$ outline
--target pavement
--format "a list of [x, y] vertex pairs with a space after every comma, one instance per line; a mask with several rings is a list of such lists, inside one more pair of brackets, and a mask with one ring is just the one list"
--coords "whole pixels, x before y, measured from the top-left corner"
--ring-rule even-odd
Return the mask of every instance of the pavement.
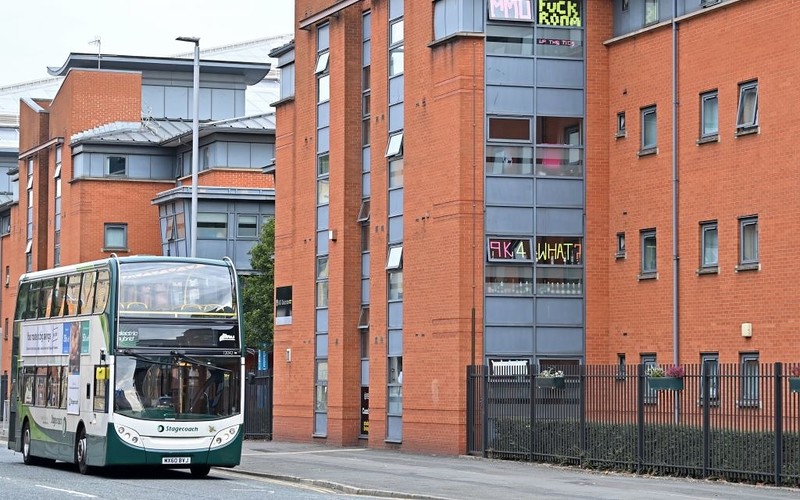
[[[232, 473], [296, 483], [311, 487], [324, 488], [345, 494], [375, 497], [427, 500], [516, 499], [625, 499], [659, 498], [724, 499], [799, 499], [800, 488], [778, 487], [670, 477], [638, 476], [633, 474], [595, 471], [577, 468], [467, 456], [448, 456], [359, 447], [336, 447], [319, 444], [275, 441], [245, 440], [243, 448], [241, 464], [233, 469], [217, 469], [222, 474]], [[0, 446], [6, 447], [5, 429], [0, 421]]]

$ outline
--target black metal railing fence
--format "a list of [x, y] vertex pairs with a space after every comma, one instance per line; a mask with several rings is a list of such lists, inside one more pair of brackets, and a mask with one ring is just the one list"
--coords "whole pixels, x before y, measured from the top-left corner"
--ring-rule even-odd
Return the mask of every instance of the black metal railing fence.
[[245, 383], [244, 417], [245, 439], [272, 439], [273, 410], [273, 374], [271, 369], [248, 374]]
[[[683, 365], [686, 374], [675, 380], [650, 381], [643, 365], [619, 366], [567, 366], [555, 368], [564, 372], [564, 377], [541, 377], [537, 366], [516, 374], [493, 374], [488, 366], [469, 366], [467, 373], [467, 443], [470, 453], [493, 457], [558, 463], [638, 472], [764, 483], [800, 485], [800, 391], [800, 379], [787, 375], [793, 367], [780, 364], [715, 364]], [[655, 388], [656, 383], [679, 384], [680, 388]]]

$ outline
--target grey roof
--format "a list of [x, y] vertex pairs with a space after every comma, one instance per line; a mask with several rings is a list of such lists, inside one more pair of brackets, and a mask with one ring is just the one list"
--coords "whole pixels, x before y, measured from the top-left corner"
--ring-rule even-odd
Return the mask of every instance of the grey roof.
[[[70, 144], [83, 143], [151, 144], [167, 146], [174, 146], [182, 142], [180, 139], [186, 136], [191, 136], [192, 130], [192, 122], [181, 120], [145, 120], [140, 122], [116, 122], [107, 124], [75, 134], [70, 139]], [[247, 131], [256, 133], [275, 132], [275, 117], [273, 112], [266, 114], [208, 122], [199, 124], [200, 138], [213, 132], [243, 132]]]

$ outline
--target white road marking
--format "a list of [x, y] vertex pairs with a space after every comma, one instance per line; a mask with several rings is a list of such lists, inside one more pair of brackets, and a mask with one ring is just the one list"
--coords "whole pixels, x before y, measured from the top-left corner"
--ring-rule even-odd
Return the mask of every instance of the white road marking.
[[81, 497], [94, 498], [98, 498], [94, 495], [85, 493], [72, 490], [51, 487], [43, 485], [34, 485], [37, 487], [55, 491], [58, 491]]
[[[324, 450], [299, 451], [293, 452], [269, 452], [269, 456], [278, 455], [290, 455], [313, 454], [331, 453], [348, 452], [362, 452], [367, 450], [367, 448], [355, 448], [353, 449], [346, 449]], [[243, 452], [241, 456], [263, 456], [265, 452], [247, 453]]]

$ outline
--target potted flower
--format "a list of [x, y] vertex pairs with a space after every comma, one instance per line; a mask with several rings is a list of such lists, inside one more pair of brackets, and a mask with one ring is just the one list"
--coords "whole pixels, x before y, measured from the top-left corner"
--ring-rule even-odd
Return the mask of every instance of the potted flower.
[[685, 371], [683, 367], [678, 365], [671, 365], [665, 369], [660, 366], [653, 365], [647, 368], [646, 373], [648, 381], [648, 385], [651, 390], [670, 390], [679, 391], [684, 389], [684, 379]]
[[800, 365], [794, 365], [790, 370], [789, 385], [791, 393], [792, 392], [800, 393]]
[[536, 378], [536, 383], [537, 387], [543, 388], [564, 389], [565, 387], [564, 372], [560, 370], [556, 370], [553, 368], [546, 368], [540, 372]]

